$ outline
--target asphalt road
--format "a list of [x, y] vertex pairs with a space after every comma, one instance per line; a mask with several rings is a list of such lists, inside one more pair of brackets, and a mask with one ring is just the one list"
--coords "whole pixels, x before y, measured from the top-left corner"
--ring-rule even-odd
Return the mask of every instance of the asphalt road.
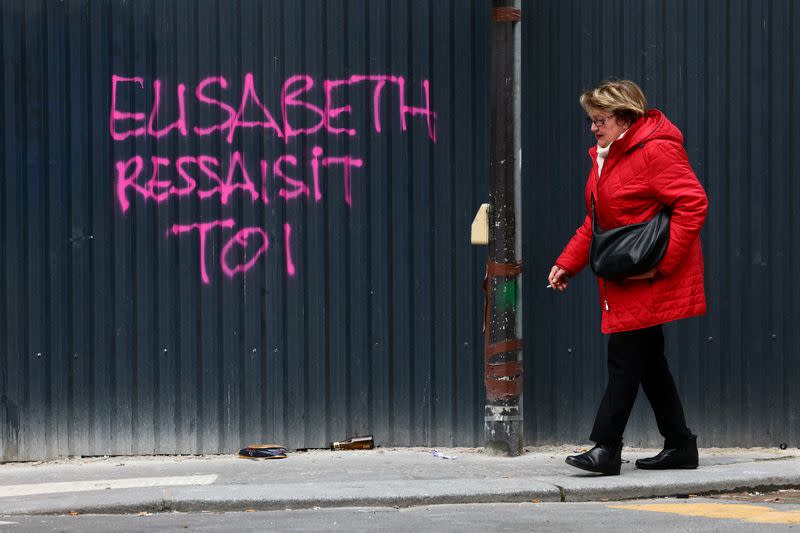
[[406, 508], [349, 508], [226, 513], [170, 513], [131, 515], [18, 516], [0, 517], [0, 532], [22, 532], [165, 531], [271, 531], [292, 532], [327, 531], [368, 532], [379, 531], [448, 532], [525, 531], [550, 532], [645, 531], [649, 533], [697, 532], [796, 531], [800, 528], [800, 503], [789, 498], [785, 504], [770, 495], [752, 498], [726, 499], [698, 498], [615, 502], [440, 505]]

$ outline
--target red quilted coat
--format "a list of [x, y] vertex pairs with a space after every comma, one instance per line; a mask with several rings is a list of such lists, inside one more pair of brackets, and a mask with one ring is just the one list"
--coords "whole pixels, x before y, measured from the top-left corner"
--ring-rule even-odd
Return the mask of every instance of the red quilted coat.
[[585, 188], [586, 218], [555, 263], [573, 277], [588, 264], [592, 230], [590, 207], [590, 193], [594, 192], [596, 200], [596, 217], [603, 230], [650, 220], [664, 205], [671, 206], [670, 239], [665, 255], [657, 266], [657, 275], [654, 279], [640, 280], [608, 281], [598, 278], [602, 316], [602, 333], [611, 333], [639, 329], [705, 313], [704, 270], [699, 234], [706, 217], [708, 203], [706, 195], [688, 161], [681, 132], [659, 110], [651, 110], [630, 127], [622, 138], [612, 144], [599, 179], [596, 159], [597, 147], [590, 149], [592, 168]]

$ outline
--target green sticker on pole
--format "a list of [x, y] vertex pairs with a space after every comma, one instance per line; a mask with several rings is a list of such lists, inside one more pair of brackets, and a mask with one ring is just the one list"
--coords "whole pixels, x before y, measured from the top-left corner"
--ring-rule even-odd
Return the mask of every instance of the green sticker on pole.
[[496, 308], [501, 313], [514, 309], [516, 305], [517, 293], [517, 287], [516, 278], [510, 278], [500, 282], [496, 285], [494, 297]]

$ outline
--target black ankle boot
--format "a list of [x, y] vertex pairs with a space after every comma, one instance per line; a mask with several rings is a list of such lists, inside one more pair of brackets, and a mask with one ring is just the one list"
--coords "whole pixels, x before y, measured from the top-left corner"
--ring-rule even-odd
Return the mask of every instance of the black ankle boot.
[[621, 464], [621, 454], [622, 444], [614, 445], [606, 445], [598, 443], [590, 450], [581, 454], [569, 456], [565, 459], [566, 463], [577, 468], [592, 472], [608, 475], [619, 475]]
[[693, 435], [683, 446], [676, 448], [665, 448], [654, 457], [636, 460], [636, 468], [657, 470], [668, 469], [697, 469], [699, 461], [696, 441], [697, 437]]

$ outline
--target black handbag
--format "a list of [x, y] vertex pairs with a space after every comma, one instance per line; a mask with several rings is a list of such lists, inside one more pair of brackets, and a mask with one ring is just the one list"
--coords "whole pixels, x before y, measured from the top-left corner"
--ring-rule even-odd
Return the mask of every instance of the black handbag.
[[592, 239], [590, 249], [590, 267], [600, 277], [613, 281], [645, 273], [656, 266], [666, 251], [670, 235], [669, 223], [670, 219], [668, 207], [663, 209], [649, 221], [623, 226], [608, 230], [601, 230], [596, 219], [594, 194], [591, 198], [592, 222]]

